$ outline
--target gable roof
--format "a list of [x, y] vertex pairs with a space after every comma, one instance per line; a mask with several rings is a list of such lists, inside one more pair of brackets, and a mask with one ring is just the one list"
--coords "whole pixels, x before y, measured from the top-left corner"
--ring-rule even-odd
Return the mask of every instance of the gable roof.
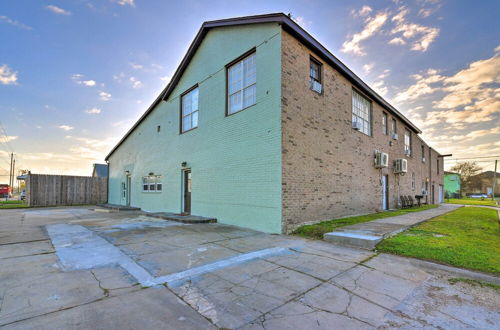
[[396, 116], [412, 129], [416, 133], [422, 132], [402, 114], [372, 89], [356, 75], [345, 65], [307, 32], [289, 17], [283, 13], [273, 13], [271, 14], [257, 15], [210, 21], [204, 22], [198, 32], [172, 78], [165, 88], [133, 126], [105, 158], [106, 161], [126, 139], [161, 101], [167, 99], [174, 89], [204, 38], [210, 29], [218, 27], [243, 25], [269, 23], [278, 23], [287, 31], [315, 52], [326, 62], [331, 65], [348, 79], [351, 83], [377, 102], [384, 108]]

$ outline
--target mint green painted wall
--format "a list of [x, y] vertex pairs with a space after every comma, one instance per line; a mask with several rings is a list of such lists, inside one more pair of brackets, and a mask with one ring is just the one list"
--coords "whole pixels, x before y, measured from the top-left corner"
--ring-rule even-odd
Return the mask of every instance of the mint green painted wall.
[[[191, 214], [216, 217], [220, 223], [232, 224], [275, 233], [281, 232], [281, 69], [281, 27], [274, 23], [246, 26], [217, 28], [209, 31], [177, 86], [167, 101], [160, 104], [110, 157], [109, 203], [126, 204], [121, 195], [121, 182], [125, 182], [125, 170], [131, 171], [132, 178], [131, 205], [140, 207], [147, 211], [160, 211], [181, 212], [181, 163], [185, 161], [192, 170], [192, 201]], [[231, 116], [225, 117], [225, 65], [256, 46], [257, 76], [257, 104]], [[198, 128], [183, 134], [179, 134], [180, 93], [199, 83], [199, 123]], [[163, 176], [163, 193], [142, 193], [141, 178], [151, 172]], [[157, 125], [161, 125], [161, 132], [157, 132]]]
[[452, 173], [445, 173], [444, 178], [444, 191], [449, 193], [450, 195], [455, 194], [459, 194], [460, 192], [460, 185], [461, 181], [460, 179], [460, 175]]

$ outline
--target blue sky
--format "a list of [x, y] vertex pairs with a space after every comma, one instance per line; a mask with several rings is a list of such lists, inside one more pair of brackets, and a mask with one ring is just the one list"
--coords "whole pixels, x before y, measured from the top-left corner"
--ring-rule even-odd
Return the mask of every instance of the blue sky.
[[[499, 24], [500, 6], [497, 1], [416, 0], [411, 1], [200, 1], [108, 0], [5, 0], [0, 3], [0, 120], [8, 135], [0, 145], [0, 176], [8, 170], [7, 153], [10, 148], [16, 152], [19, 166], [40, 173], [54, 173], [90, 175], [93, 162], [103, 162], [104, 156], [145, 110], [167, 83], [203, 21], [238, 16], [276, 12], [291, 13], [294, 19], [321, 42], [363, 79], [424, 130], [424, 138], [441, 153], [453, 153], [455, 158], [500, 155], [500, 28]], [[480, 163], [487, 168], [491, 163]]]

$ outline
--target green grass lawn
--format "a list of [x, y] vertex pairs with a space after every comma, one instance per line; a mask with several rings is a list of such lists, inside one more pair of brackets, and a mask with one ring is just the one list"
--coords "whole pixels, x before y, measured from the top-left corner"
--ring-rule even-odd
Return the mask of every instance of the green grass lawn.
[[4, 200], [0, 200], [0, 209], [6, 209], [21, 208], [25, 208], [29, 207], [24, 201], [14, 200], [10, 200], [6, 201]]
[[482, 200], [477, 198], [463, 198], [461, 199], [445, 199], [445, 203], [456, 204], [473, 205], [494, 206], [498, 206], [495, 201], [494, 201], [490, 199], [486, 199]]
[[454, 266], [496, 274], [500, 274], [500, 227], [496, 210], [492, 209], [472, 207], [464, 207], [432, 219], [385, 240], [376, 246], [379, 251], [434, 261]]
[[291, 234], [303, 237], [314, 239], [322, 239], [324, 234], [333, 231], [337, 228], [345, 226], [374, 220], [384, 218], [406, 214], [408, 213], [421, 211], [437, 207], [437, 205], [423, 205], [425, 206], [406, 209], [400, 209], [393, 211], [382, 212], [359, 216], [350, 217], [330, 220], [311, 225], [301, 226]]

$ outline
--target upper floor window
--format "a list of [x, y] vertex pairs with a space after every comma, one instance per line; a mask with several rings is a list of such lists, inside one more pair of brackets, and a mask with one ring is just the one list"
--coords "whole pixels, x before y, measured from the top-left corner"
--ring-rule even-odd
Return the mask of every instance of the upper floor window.
[[397, 124], [396, 119], [392, 118], [391, 125], [391, 132], [392, 138], [397, 139]]
[[404, 143], [404, 149], [405, 155], [411, 156], [412, 151], [411, 148], [411, 132], [407, 129], [405, 129]]
[[367, 135], [371, 135], [371, 105], [370, 101], [354, 90], [352, 92], [352, 122], [353, 128], [362, 132]]
[[228, 88], [227, 94], [228, 100], [228, 115], [235, 113], [256, 104], [256, 57], [255, 52], [250, 55], [229, 66], [227, 70]]
[[315, 91], [319, 93], [323, 92], [322, 91], [321, 69], [322, 67], [321, 63], [311, 58], [310, 61], [310, 88]]
[[182, 95], [181, 100], [181, 133], [188, 131], [197, 127], [198, 125], [198, 109], [199, 89], [196, 85], [194, 88]]
[[437, 174], [441, 173], [440, 172], [440, 161], [438, 157], [437, 162]]
[[425, 162], [426, 158], [425, 160], [425, 149], [424, 145], [421, 145], [421, 154], [422, 162]]
[[162, 187], [161, 176], [157, 175], [149, 175], [151, 176], [147, 176], [143, 177], [143, 192], [160, 192], [162, 191]]
[[388, 119], [387, 113], [384, 112], [382, 115], [382, 131], [384, 135], [387, 135], [388, 133], [387, 119]]

